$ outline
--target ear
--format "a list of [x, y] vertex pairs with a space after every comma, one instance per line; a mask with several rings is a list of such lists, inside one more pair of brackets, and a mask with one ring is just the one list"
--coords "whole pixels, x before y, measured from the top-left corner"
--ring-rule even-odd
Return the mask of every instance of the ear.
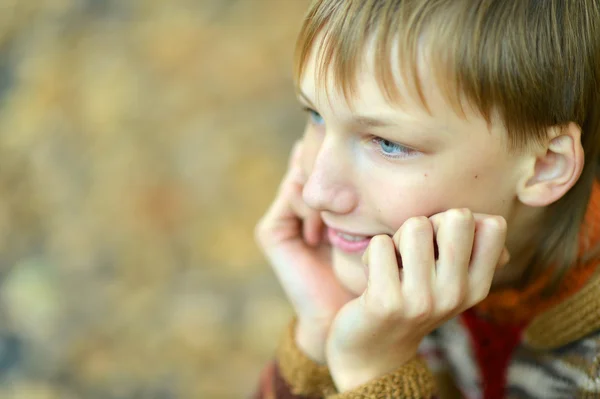
[[521, 202], [527, 205], [537, 207], [547, 206], [561, 198], [572, 188], [579, 178], [582, 172], [584, 164], [584, 152], [581, 142], [581, 128], [576, 124], [572, 122], [565, 127], [553, 127], [549, 135], [550, 141], [539, 151], [532, 155], [532, 160], [523, 181], [518, 190], [518, 197]]

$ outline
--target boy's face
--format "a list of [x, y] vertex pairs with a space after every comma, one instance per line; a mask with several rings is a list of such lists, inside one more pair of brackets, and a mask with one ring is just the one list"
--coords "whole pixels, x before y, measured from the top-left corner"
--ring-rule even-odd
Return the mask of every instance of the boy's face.
[[[369, 237], [380, 234], [393, 235], [408, 218], [415, 216], [429, 216], [453, 208], [468, 208], [477, 213], [503, 215], [511, 225], [511, 217], [517, 204], [516, 189], [524, 159], [507, 151], [505, 129], [499, 124], [488, 125], [482, 117], [465, 109], [467, 117], [460, 117], [444, 99], [424, 67], [421, 72], [425, 97], [431, 110], [430, 115], [416, 99], [406, 96], [402, 105], [391, 105], [384, 97], [375, 78], [372, 65], [368, 65], [360, 72], [352, 110], [341, 94], [330, 85], [328, 98], [325, 87], [317, 86], [315, 80], [315, 56], [308, 61], [300, 87], [300, 100], [310, 111], [304, 139], [303, 165], [307, 178], [303, 194], [306, 204], [321, 212], [322, 219], [328, 227], [333, 249], [333, 267], [338, 280], [357, 296], [365, 290], [367, 279], [361, 257]], [[408, 92], [400, 85], [401, 93]]]

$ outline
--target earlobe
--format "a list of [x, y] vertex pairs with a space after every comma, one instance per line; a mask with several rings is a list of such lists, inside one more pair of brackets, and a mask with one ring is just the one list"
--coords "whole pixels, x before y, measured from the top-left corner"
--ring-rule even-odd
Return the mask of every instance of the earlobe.
[[581, 129], [576, 123], [571, 123], [550, 136], [550, 140], [544, 147], [541, 152], [532, 155], [533, 159], [526, 178], [520, 188], [518, 195], [520, 201], [528, 206], [541, 207], [549, 205], [564, 196], [575, 184], [582, 173], [584, 162], [584, 153], [581, 141]]

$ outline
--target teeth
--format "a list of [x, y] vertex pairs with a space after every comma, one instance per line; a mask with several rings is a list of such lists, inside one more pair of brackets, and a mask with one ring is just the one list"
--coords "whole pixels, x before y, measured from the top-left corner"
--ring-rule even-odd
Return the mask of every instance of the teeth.
[[339, 236], [345, 240], [353, 242], [356, 242], [364, 240], [367, 237], [363, 236], [358, 236], [350, 235], [343, 233], [338, 233], [338, 237]]

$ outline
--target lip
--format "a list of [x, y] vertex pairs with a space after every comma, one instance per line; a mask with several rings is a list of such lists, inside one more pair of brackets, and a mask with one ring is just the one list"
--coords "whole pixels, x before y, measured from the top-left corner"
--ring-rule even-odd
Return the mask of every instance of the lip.
[[[361, 234], [357, 234], [333, 228], [328, 226], [327, 229], [327, 235], [330, 243], [335, 247], [340, 249], [345, 252], [349, 253], [364, 252], [368, 246], [373, 236], [369, 236]], [[365, 238], [361, 240], [357, 241], [350, 241], [339, 235], [342, 234], [358, 236], [364, 236]]]

